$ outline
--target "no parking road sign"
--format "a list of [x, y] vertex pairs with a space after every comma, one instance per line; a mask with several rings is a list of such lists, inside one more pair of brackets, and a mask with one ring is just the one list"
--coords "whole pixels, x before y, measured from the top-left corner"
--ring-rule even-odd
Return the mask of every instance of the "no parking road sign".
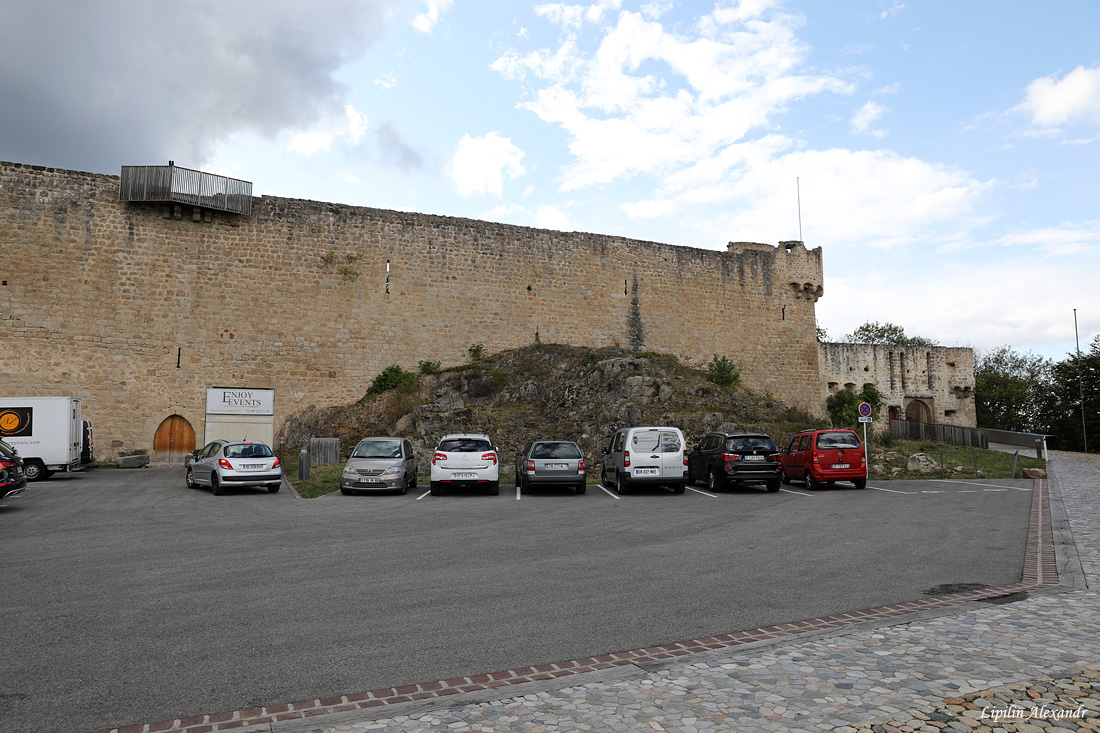
[[871, 413], [872, 408], [869, 403], [863, 402], [858, 406], [859, 418], [859, 422], [864, 423], [872, 422]]

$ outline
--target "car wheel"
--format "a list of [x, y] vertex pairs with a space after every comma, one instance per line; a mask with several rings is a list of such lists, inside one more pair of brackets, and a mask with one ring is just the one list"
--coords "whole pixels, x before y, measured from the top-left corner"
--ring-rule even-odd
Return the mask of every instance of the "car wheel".
[[867, 479], [856, 479], [852, 482], [856, 489], [862, 490], [866, 488], [867, 483]]
[[576, 485], [576, 494], [584, 494], [586, 491], [586, 482], [582, 482]]
[[615, 479], [615, 486], [616, 492], [620, 495], [624, 495], [628, 493], [629, 487], [628, 481], [621, 472], [616, 472]]
[[780, 478], [782, 485], [789, 485], [792, 483], [790, 477], [786, 473], [785, 469], [781, 470]]
[[30, 460], [25, 463], [23, 469], [24, 476], [28, 482], [33, 481], [37, 481], [43, 478], [46, 472], [43, 464], [36, 460]]
[[686, 485], [696, 485], [696, 479], [692, 476], [689, 467], [689, 470], [685, 481]]
[[614, 488], [614, 482], [607, 480], [607, 475], [605, 469], [601, 474], [601, 485], [602, 485], [608, 488]]
[[686, 491], [686, 483], [680, 482], [672, 485], [672, 487], [675, 494], [684, 494]]
[[777, 478], [769, 479], [766, 484], [767, 491], [773, 493], [779, 491], [781, 486], [781, 480]]
[[408, 488], [416, 488], [418, 485], [418, 475], [414, 472], [412, 475], [411, 481], [408, 482]]
[[805, 474], [805, 482], [807, 490], [815, 491], [821, 489], [821, 484], [808, 470]]
[[193, 470], [189, 467], [186, 472], [185, 482], [188, 489], [194, 489], [198, 487], [194, 480]]
[[276, 484], [270, 484], [266, 487], [269, 493], [278, 493], [281, 487], [281, 483]]
[[718, 477], [713, 468], [708, 470], [707, 481], [708, 489], [713, 492], [717, 492], [722, 487]]
[[224, 494], [224, 490], [221, 485], [216, 473], [211, 475], [211, 487], [213, 495], [220, 496]]
[[408, 488], [408, 478], [403, 476], [400, 486], [398, 490], [399, 494], [403, 495], [407, 494]]
[[441, 493], [441, 488], [440, 483], [435, 481], [430, 481], [430, 494], [433, 496], [439, 496]]
[[488, 494], [492, 496], [499, 495], [499, 481], [490, 481], [488, 488]]

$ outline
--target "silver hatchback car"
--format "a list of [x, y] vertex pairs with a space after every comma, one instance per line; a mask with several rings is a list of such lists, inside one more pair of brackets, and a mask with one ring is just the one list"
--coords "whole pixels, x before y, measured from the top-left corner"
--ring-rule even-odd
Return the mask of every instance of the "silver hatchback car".
[[348, 459], [341, 476], [341, 490], [345, 495], [368, 490], [396, 491], [404, 495], [409, 487], [417, 487], [418, 460], [408, 439], [381, 437], [372, 437], [361, 440]]
[[279, 460], [265, 443], [259, 441], [219, 439], [194, 452], [186, 472], [186, 483], [189, 488], [210, 485], [213, 495], [222, 495], [227, 486], [244, 487], [266, 487], [271, 494], [280, 491], [283, 474]]

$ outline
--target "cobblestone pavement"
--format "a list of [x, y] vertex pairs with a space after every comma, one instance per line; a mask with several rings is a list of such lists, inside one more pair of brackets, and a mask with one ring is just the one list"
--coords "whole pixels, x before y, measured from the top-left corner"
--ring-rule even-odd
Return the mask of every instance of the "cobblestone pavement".
[[[851, 627], [810, 631], [800, 636], [757, 643], [750, 648], [717, 648], [680, 659], [651, 660], [593, 673], [619, 677], [534, 691], [510, 697], [467, 703], [409, 699], [407, 712], [360, 710], [252, 725], [242, 717], [233, 722], [247, 733], [417, 733], [422, 731], [563, 733], [567, 731], [748, 731], [853, 733], [859, 731], [1030, 733], [1065, 730], [1100, 731], [1100, 461], [1094, 465], [1076, 454], [1054, 453], [1050, 462], [1050, 526], [1057, 528], [1065, 512], [1074, 542], [1058, 556], [1061, 586], [996, 598], [897, 618], [876, 618]], [[134, 732], [174, 729], [141, 725]], [[229, 720], [203, 729], [223, 730]], [[570, 684], [565, 679], [541, 685]]]

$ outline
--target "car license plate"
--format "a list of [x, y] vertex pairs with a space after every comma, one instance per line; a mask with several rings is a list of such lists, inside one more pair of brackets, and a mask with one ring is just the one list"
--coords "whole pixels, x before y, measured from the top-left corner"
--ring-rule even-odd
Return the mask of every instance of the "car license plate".
[[264, 467], [264, 464], [242, 464], [242, 469], [260, 469]]
[[546, 470], [564, 470], [569, 468], [568, 464], [564, 463], [548, 463], [543, 465]]
[[850, 468], [850, 464], [832, 464], [831, 467], [833, 469], [845, 469]]
[[379, 479], [363, 478], [359, 478], [358, 481], [359, 483], [372, 484], [378, 484], [382, 483]]
[[452, 475], [452, 479], [476, 479], [479, 475], [475, 472], [453, 472]]
[[743, 457], [745, 461], [764, 461], [766, 457], [757, 455], [747, 455]]
[[634, 468], [634, 476], [658, 475], [659, 471], [657, 468]]

